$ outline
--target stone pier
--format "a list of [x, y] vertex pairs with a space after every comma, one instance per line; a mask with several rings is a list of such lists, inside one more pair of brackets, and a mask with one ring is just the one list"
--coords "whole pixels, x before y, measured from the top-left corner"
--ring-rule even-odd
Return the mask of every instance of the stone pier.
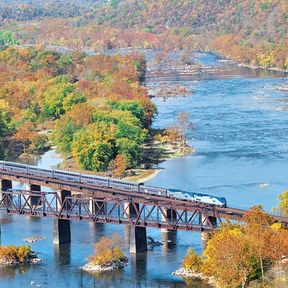
[[[205, 248], [207, 244], [207, 242], [211, 237], [211, 233], [207, 232], [201, 232], [201, 236], [202, 244], [203, 248]], [[208, 216], [209, 221], [211, 222], [212, 226], [216, 228], [217, 226], [217, 218], [213, 216]], [[203, 214], [202, 216], [202, 225], [207, 225], [207, 219], [205, 218], [203, 222]]]
[[130, 226], [130, 253], [138, 253], [147, 251], [147, 244], [146, 231], [146, 227], [134, 227]]
[[[71, 241], [70, 221], [69, 220], [59, 219], [55, 219], [54, 222], [54, 234], [53, 243], [58, 245], [61, 244], [70, 243]], [[64, 211], [70, 208], [69, 204], [62, 207], [62, 205], [66, 197], [70, 197], [71, 195], [71, 191], [65, 190], [61, 190], [57, 192], [59, 198], [58, 201], [58, 212], [63, 208]]]
[[[31, 195], [30, 200], [30, 204], [32, 207], [38, 204], [38, 205], [40, 204], [41, 194], [41, 186], [39, 185], [31, 184], [30, 187], [30, 191], [33, 192], [33, 195]], [[38, 193], [39, 195], [39, 196], [37, 195]]]
[[[147, 251], [147, 244], [146, 227], [139, 227], [131, 226], [130, 225], [129, 230], [130, 254], [131, 253], [138, 253]], [[127, 214], [132, 218], [136, 218], [137, 216], [136, 210], [133, 204], [125, 203], [124, 206], [125, 209]], [[139, 203], [135, 203], [136, 208], [139, 210]], [[127, 215], [124, 216], [127, 217]]]
[[5, 197], [4, 205], [7, 207], [11, 207], [12, 205], [12, 196], [8, 194], [5, 193], [5, 191], [12, 189], [12, 182], [11, 180], [1, 179], [0, 186], [1, 184], [0, 191], [0, 198], [1, 200]]

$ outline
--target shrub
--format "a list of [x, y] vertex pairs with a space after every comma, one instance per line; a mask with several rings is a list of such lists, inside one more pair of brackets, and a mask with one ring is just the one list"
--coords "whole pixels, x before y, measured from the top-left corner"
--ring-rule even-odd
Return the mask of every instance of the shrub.
[[31, 247], [27, 245], [20, 246], [16, 246], [12, 245], [4, 246], [0, 245], [0, 259], [2, 259], [6, 262], [24, 262], [29, 256], [31, 252]]
[[99, 241], [95, 244], [95, 254], [89, 257], [89, 260], [92, 264], [97, 265], [107, 265], [114, 261], [121, 260], [125, 258], [124, 254], [120, 248], [116, 246], [119, 241], [119, 237], [117, 235], [113, 235], [111, 239], [106, 237], [101, 237]]

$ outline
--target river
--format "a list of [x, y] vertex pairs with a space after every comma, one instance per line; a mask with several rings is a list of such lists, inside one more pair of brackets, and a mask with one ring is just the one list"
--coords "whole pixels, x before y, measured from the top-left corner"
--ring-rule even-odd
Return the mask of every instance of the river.
[[[158, 115], [154, 122], [155, 128], [163, 128], [173, 124], [178, 113], [184, 111], [191, 112], [191, 119], [197, 126], [196, 131], [189, 134], [189, 143], [197, 149], [194, 154], [160, 163], [161, 173], [147, 183], [151, 185], [174, 188], [226, 197], [228, 205], [247, 208], [254, 204], [262, 204], [268, 212], [277, 205], [277, 195], [288, 188], [287, 172], [288, 168], [288, 129], [287, 125], [288, 93], [277, 88], [288, 82], [281, 73], [251, 70], [221, 61], [213, 54], [195, 53], [194, 58], [205, 65], [211, 65], [219, 70], [218, 74], [208, 75], [180, 83], [196, 91], [190, 95], [165, 99], [153, 98], [158, 108]], [[2, 225], [1, 243], [5, 245], [12, 244], [24, 244], [23, 238], [35, 235], [43, 236], [47, 239], [31, 244], [32, 248], [44, 261], [38, 265], [25, 265], [18, 267], [0, 267], [0, 287], [60, 287], [74, 288], [87, 287], [186, 287], [185, 282], [170, 274], [180, 266], [188, 248], [192, 247], [199, 253], [202, 249], [200, 233], [178, 232], [174, 242], [167, 241], [169, 234], [155, 229], [147, 229], [147, 234], [158, 240], [163, 241], [164, 245], [157, 247], [137, 256], [129, 255], [128, 230], [124, 226], [74, 222], [71, 223], [72, 243], [59, 248], [53, 246], [53, 220], [19, 216], [5, 216], [1, 215]], [[124, 241], [121, 245], [130, 262], [124, 270], [102, 275], [91, 275], [81, 271], [79, 267], [87, 263], [87, 257], [93, 253], [93, 245], [102, 235], [109, 236], [117, 232]], [[39, 166], [46, 167], [58, 164], [61, 160], [54, 151], [49, 151], [42, 156], [38, 162]], [[196, 281], [188, 287], [207, 288], [205, 284]], [[147, 83], [148, 87], [153, 88], [153, 83]]]

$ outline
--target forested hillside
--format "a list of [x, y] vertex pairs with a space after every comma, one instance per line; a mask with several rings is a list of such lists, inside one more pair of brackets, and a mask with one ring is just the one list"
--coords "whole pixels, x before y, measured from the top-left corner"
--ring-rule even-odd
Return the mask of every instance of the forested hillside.
[[[63, 45], [77, 47], [89, 47], [93, 49], [120, 47], [131, 47], [173, 49], [208, 49], [247, 64], [265, 67], [277, 67], [281, 69], [288, 69], [288, 35], [288, 0], [217, 0], [213, 1], [201, 0], [174, 0], [151, 1], [146, 0], [98, 1], [67, 1], [65, 6], [63, 1], [50, 0], [45, 2], [33, 1], [21, 4], [16, 1], [2, 4], [2, 31], [13, 31], [21, 43]], [[15, 24], [14, 20], [31, 20], [31, 21], [19, 22]]]
[[[98, 1], [70, 1], [66, 2], [49, 0], [35, 5], [27, 4], [15, 7], [10, 3], [10, 13], [2, 13], [2, 31], [13, 31], [20, 43], [35, 43], [81, 47], [89, 47], [93, 49], [131, 46], [145, 48], [180, 49], [209, 49], [246, 64], [255, 65], [263, 67], [277, 67], [281, 69], [288, 69], [288, 38], [287, 34], [288, 26], [288, 0], [218, 0], [214, 1], [200, 0], [174, 0], [151, 1], [146, 0]], [[30, 19], [32, 21], [19, 22], [15, 24], [14, 20], [25, 20]]]

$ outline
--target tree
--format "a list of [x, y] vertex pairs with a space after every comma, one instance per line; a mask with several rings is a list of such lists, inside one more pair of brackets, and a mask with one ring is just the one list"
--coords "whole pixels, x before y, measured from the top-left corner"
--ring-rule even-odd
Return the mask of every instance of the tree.
[[248, 211], [243, 215], [242, 220], [246, 222], [246, 225], [244, 226], [244, 230], [248, 240], [253, 248], [257, 253], [257, 254], [261, 268], [262, 279], [264, 279], [264, 267], [263, 262], [267, 257], [267, 253], [269, 245], [269, 241], [271, 237], [272, 233], [271, 225], [273, 224], [274, 220], [271, 216], [264, 212], [261, 206], [254, 206]]
[[196, 272], [200, 272], [201, 270], [202, 260], [200, 256], [198, 256], [192, 248], [189, 248], [186, 256], [183, 261], [182, 266], [183, 268], [191, 270]]
[[182, 145], [183, 147], [187, 146], [187, 134], [189, 130], [195, 130], [195, 126], [190, 120], [190, 113], [188, 112], [182, 112], [178, 114], [176, 118], [177, 120], [177, 125], [180, 136], [182, 140]]
[[119, 242], [119, 238], [117, 234], [112, 234], [112, 238], [102, 237], [100, 239], [95, 245], [95, 251], [94, 255], [89, 257], [90, 262], [95, 265], [105, 265], [109, 264], [114, 261], [121, 260], [123, 260], [125, 257], [122, 251], [117, 245]]
[[132, 168], [136, 167], [141, 159], [142, 154], [141, 151], [140, 146], [136, 141], [128, 139], [129, 138], [118, 138], [116, 141], [117, 153], [123, 156], [127, 161], [127, 167]]
[[108, 126], [107, 124], [103, 123], [94, 123], [89, 125], [88, 125], [87, 129], [83, 129], [76, 133], [73, 138], [72, 147], [72, 155], [76, 160], [81, 167], [88, 170], [101, 171], [106, 170], [110, 161], [115, 158], [116, 154], [115, 141], [115, 135], [116, 127], [113, 125]]
[[122, 178], [124, 175], [125, 177], [125, 172], [127, 168], [128, 164], [128, 162], [125, 156], [118, 154], [114, 160], [112, 160], [109, 166], [111, 167], [113, 175], [113, 177]]
[[286, 191], [284, 192], [278, 196], [278, 198], [280, 202], [277, 208], [274, 208], [273, 210], [283, 216], [288, 216], [288, 191]]
[[215, 232], [210, 239], [204, 252], [205, 261], [203, 263], [202, 271], [207, 275], [215, 277], [219, 283], [221, 287], [226, 288], [245, 287], [247, 283], [257, 275], [257, 269], [259, 267], [255, 253], [249, 242], [243, 233], [241, 226], [228, 224], [223, 224], [218, 231]]

